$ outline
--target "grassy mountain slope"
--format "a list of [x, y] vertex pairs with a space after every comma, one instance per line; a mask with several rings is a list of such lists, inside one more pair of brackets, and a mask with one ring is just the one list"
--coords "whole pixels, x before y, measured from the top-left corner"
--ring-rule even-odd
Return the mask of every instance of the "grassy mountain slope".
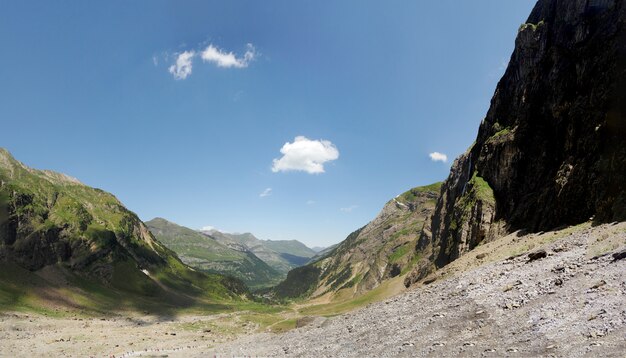
[[252, 288], [266, 287], [275, 284], [281, 279], [282, 275], [245, 248], [234, 248], [227, 246], [208, 236], [188, 228], [180, 226], [161, 218], [156, 218], [145, 223], [154, 236], [166, 246], [178, 254], [183, 262], [201, 271], [217, 273], [228, 275], [238, 278]]
[[364, 227], [354, 232], [335, 248], [321, 256], [315, 261], [305, 266], [290, 271], [287, 278], [273, 290], [279, 298], [316, 297], [328, 294], [344, 298], [358, 296], [377, 287], [384, 281], [405, 274], [420, 257], [413, 250], [425, 222], [432, 215], [439, 193], [441, 182], [427, 186], [415, 188], [389, 201], [377, 217]]
[[238, 234], [223, 233], [215, 230], [203, 232], [203, 233], [230, 247], [249, 250], [271, 267], [284, 275], [292, 269], [306, 264], [315, 254], [315, 252], [296, 240], [278, 240], [274, 241], [270, 240], [260, 240], [250, 233]]
[[[0, 149], [0, 259], [5, 273], [0, 278], [0, 308], [19, 302], [17, 296], [30, 294], [15, 278], [40, 276], [42, 285], [47, 282], [53, 291], [55, 283], [67, 284], [64, 289], [82, 292], [83, 302], [71, 300], [67, 303], [79, 307], [99, 295], [111, 296], [122, 295], [125, 302], [136, 301], [157, 302], [165, 306], [188, 306], [201, 302], [229, 300], [244, 292], [245, 287], [235, 281], [219, 275], [209, 275], [194, 271], [184, 265], [174, 253], [156, 240], [136, 215], [128, 210], [111, 194], [87, 186], [68, 176], [54, 172], [31, 169], [15, 159], [4, 149]], [[21, 274], [13, 276], [5, 274], [11, 270]]]

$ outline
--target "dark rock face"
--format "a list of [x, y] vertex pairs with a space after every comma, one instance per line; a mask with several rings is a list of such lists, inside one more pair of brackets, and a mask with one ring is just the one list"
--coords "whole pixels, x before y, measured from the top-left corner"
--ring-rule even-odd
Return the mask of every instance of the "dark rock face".
[[529, 255], [528, 253], [528, 262], [534, 261], [540, 259], [547, 257], [547, 253], [545, 250], [541, 249], [530, 253]]
[[509, 66], [498, 85], [486, 117], [481, 123], [475, 144], [463, 155], [456, 160], [444, 185], [430, 226], [421, 236], [416, 250], [432, 250], [430, 258], [438, 267], [445, 265], [485, 240], [493, 239], [503, 233], [522, 229], [532, 231], [548, 230], [563, 225], [577, 224], [593, 218], [597, 223], [626, 220], [626, 33], [624, 23], [626, 19], [626, 0], [540, 0], [519, 32]]

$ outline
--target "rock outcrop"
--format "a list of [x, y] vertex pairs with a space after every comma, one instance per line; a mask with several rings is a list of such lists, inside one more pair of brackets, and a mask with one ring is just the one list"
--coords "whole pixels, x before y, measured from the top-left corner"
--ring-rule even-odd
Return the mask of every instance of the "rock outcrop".
[[[456, 160], [444, 185], [433, 217], [416, 246], [416, 250], [430, 252], [430, 261], [440, 268], [481, 243], [516, 230], [540, 231], [583, 222], [593, 218], [597, 223], [626, 220], [626, 35], [624, 23], [626, 19], [626, 2], [622, 0], [539, 0], [527, 22], [520, 27], [515, 49], [506, 72], [498, 85], [489, 110], [479, 129], [475, 144], [463, 155]], [[423, 277], [422, 268], [417, 268], [407, 281], [407, 285]]]

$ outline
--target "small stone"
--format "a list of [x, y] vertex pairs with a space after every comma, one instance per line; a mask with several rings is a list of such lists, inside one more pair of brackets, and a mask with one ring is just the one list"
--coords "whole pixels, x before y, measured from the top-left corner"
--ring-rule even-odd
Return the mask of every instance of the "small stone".
[[606, 285], [606, 281], [602, 280], [600, 281], [591, 287], [591, 289], [597, 289], [605, 285]]
[[616, 261], [626, 258], [626, 250], [624, 250], [613, 254], [612, 256], [615, 262]]
[[528, 254], [528, 262], [530, 262], [543, 258], [547, 257], [547, 253], [545, 250], [541, 249], [539, 250], [538, 250]]
[[438, 347], [442, 346], [445, 346], [445, 343], [441, 342], [437, 342], [432, 344], [434, 345], [432, 346], [440, 346]]
[[476, 259], [480, 259], [478, 260], [484, 259], [487, 255], [486, 253], [483, 253], [476, 255]]
[[463, 346], [475, 346], [475, 343], [470, 342], [467, 342], [463, 343]]
[[563, 284], [563, 280], [561, 278], [557, 278], [554, 282], [555, 285], [557, 286], [561, 286]]
[[492, 348], [484, 350], [484, 352], [491, 353], [496, 352], [496, 349], [493, 349]]
[[562, 265], [557, 265], [559, 266], [555, 266], [552, 270], [554, 272], [561, 272], [565, 270], [565, 267]]
[[508, 353], [513, 353], [518, 352], [518, 349], [514, 348], [510, 348], [505, 351]]

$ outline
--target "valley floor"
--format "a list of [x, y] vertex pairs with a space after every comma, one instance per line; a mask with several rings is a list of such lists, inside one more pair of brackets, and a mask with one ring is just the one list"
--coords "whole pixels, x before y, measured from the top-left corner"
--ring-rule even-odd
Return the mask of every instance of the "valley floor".
[[[307, 357], [378, 356], [623, 356], [626, 351], [626, 259], [614, 260], [611, 254], [626, 249], [626, 223], [593, 227], [588, 224], [553, 232], [520, 236], [513, 234], [494, 242], [483, 245], [436, 273], [431, 284], [417, 287], [397, 296], [339, 316], [311, 318], [306, 326], [281, 333], [253, 333], [258, 329], [240, 320], [241, 313], [209, 316], [185, 316], [170, 320], [151, 317], [80, 318], [76, 317], [51, 318], [38, 315], [6, 314], [0, 316], [0, 353], [4, 356], [167, 356], [171, 357], [244, 356], [303, 356]], [[528, 252], [543, 248], [548, 256], [529, 262]]]

